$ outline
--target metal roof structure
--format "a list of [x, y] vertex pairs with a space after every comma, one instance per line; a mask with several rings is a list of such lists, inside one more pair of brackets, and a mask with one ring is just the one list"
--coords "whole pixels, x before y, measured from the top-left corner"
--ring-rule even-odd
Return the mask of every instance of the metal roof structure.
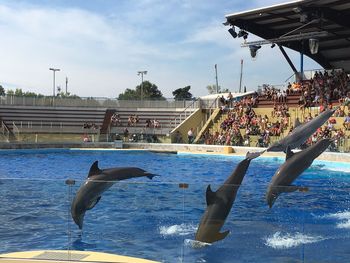
[[[278, 45], [283, 53], [283, 46], [304, 54], [317, 62], [326, 69], [341, 68], [350, 73], [350, 0], [300, 0], [276, 5], [227, 15], [225, 25], [231, 25], [230, 32], [233, 36], [243, 37], [245, 41], [249, 40], [249, 36], [248, 32], [264, 39], [265, 41], [258, 41], [252, 44], [258, 45], [261, 44], [274, 44]], [[313, 45], [318, 45], [318, 49], [312, 51], [310, 38], [313, 42]]]

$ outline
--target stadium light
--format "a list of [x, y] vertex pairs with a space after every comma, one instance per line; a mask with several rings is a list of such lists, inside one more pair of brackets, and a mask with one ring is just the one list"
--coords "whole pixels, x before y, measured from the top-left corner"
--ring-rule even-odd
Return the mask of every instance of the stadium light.
[[56, 68], [49, 68], [49, 70], [53, 71], [53, 97], [55, 97], [55, 75], [56, 71], [60, 71], [60, 69]]
[[147, 73], [147, 71], [138, 71], [138, 75], [141, 75], [141, 100], [143, 100], [143, 75], [146, 75]]

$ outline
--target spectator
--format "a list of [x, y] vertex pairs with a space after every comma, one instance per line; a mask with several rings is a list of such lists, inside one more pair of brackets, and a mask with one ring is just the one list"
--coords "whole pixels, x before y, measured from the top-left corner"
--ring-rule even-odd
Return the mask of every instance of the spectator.
[[188, 143], [191, 144], [193, 143], [194, 137], [193, 128], [190, 128], [190, 129], [187, 134], [188, 136]]
[[128, 129], [126, 128], [125, 128], [123, 133], [124, 137], [124, 141], [128, 141], [129, 133]]
[[350, 130], [350, 111], [349, 111], [347, 116], [346, 116], [344, 120], [343, 125], [345, 129], [346, 130]]

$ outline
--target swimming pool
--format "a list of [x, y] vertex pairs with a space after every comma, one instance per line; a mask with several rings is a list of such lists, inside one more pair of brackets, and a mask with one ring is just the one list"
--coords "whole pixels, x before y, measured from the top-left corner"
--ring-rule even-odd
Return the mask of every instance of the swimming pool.
[[[0, 193], [2, 201], [0, 208], [0, 253], [26, 250], [61, 249], [87, 250], [122, 254], [167, 262], [311, 262], [348, 262], [349, 257], [350, 225], [350, 169], [348, 164], [316, 161], [294, 184], [310, 187], [308, 192], [298, 192], [282, 194], [270, 210], [265, 201], [265, 194], [269, 181], [276, 170], [284, 161], [280, 158], [267, 158], [261, 157], [252, 161], [230, 213], [222, 230], [232, 231], [226, 239], [202, 248], [193, 248], [193, 240], [201, 217], [206, 207], [205, 192], [209, 183], [214, 192], [244, 157], [210, 155], [166, 154], [143, 151], [124, 151], [66, 150], [48, 149], [46, 150], [26, 150], [0, 151]], [[121, 166], [136, 166], [160, 175], [152, 180], [145, 178], [139, 178], [118, 182], [102, 196], [101, 201], [85, 215], [83, 233], [79, 230], [70, 217], [70, 203], [76, 191], [85, 180], [90, 167], [95, 160], [99, 161], [100, 169]], [[64, 183], [68, 178], [76, 180], [75, 185], [69, 187]], [[178, 183], [188, 183], [188, 188], [180, 188]]]

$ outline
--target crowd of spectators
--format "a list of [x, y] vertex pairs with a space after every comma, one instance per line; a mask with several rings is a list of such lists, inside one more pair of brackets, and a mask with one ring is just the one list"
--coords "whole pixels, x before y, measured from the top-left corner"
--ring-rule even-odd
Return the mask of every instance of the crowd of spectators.
[[[277, 120], [273, 121], [266, 115], [259, 115], [255, 113], [253, 106], [255, 106], [256, 99], [253, 97], [247, 97], [232, 103], [232, 108], [221, 108], [222, 112], [226, 113], [227, 117], [220, 123], [220, 131], [217, 131], [212, 134], [208, 132], [204, 133], [200, 141], [206, 144], [228, 145], [243, 146], [266, 146], [270, 144], [270, 136], [280, 136], [283, 131], [288, 128], [289, 122], [288, 106], [284, 104], [276, 106], [270, 115]], [[251, 141], [250, 136], [257, 135], [259, 136], [258, 145], [250, 145]]]
[[266, 99], [274, 102], [275, 103], [286, 103], [287, 101], [287, 91], [285, 90], [278, 89], [272, 86], [268, 85], [263, 85], [263, 88], [260, 95]]
[[[151, 120], [152, 119], [147, 118], [145, 121], [144, 126], [142, 127], [149, 128], [160, 128], [161, 126], [160, 121], [157, 119], [156, 118]], [[117, 126], [121, 127], [123, 126], [121, 118], [119, 114], [115, 113], [111, 116], [110, 124], [115, 127]], [[138, 115], [134, 114], [128, 117], [127, 123], [127, 127], [133, 127], [137, 126], [140, 121]]]
[[323, 73], [320, 71], [316, 71], [313, 77], [309, 80], [305, 80], [298, 83], [288, 84], [287, 90], [287, 94], [300, 94], [298, 105], [302, 109], [323, 105], [330, 105], [335, 102], [342, 104], [345, 102], [349, 102], [350, 91], [350, 87], [349, 76], [342, 70], [332, 70], [330, 71], [324, 71]]
[[[342, 70], [323, 71], [317, 71], [311, 79], [300, 82], [289, 83], [285, 91], [265, 84], [259, 95], [265, 99], [270, 100], [273, 107], [271, 112], [271, 116], [255, 114], [254, 108], [259, 101], [259, 98], [254, 96], [244, 98], [238, 101], [222, 96], [220, 99], [222, 112], [227, 113], [227, 117], [220, 123], [220, 130], [212, 133], [207, 132], [202, 135], [201, 142], [208, 144], [246, 146], [260, 146], [267, 147], [271, 142], [271, 136], [276, 136], [285, 135], [293, 131], [294, 127], [290, 123], [290, 117], [288, 103], [288, 95], [300, 96], [298, 102], [301, 115], [304, 122], [310, 121], [313, 117], [311, 113], [311, 107], [317, 107], [319, 114], [327, 108], [332, 108], [334, 103], [341, 105], [337, 109], [333, 117], [331, 118], [310, 137], [304, 146], [310, 145], [323, 138], [334, 138], [334, 149], [342, 145], [346, 138], [346, 131], [350, 129], [350, 80], [348, 75]], [[257, 135], [257, 144], [251, 145], [250, 135]], [[335, 117], [344, 117], [343, 123], [336, 123]]]

